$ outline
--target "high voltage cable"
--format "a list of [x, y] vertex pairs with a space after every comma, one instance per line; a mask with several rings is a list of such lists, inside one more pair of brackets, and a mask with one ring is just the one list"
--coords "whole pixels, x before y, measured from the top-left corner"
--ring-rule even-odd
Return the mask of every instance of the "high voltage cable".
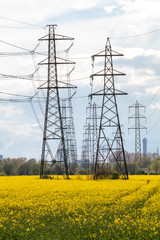
[[11, 43], [5, 42], [7, 41], [0, 40], [0, 42], [4, 43], [5, 44], [19, 49], [24, 50], [30, 53], [31, 54], [37, 53], [38, 55], [38, 52], [35, 52], [35, 49], [39, 46], [40, 43], [38, 43], [34, 49], [34, 50], [30, 50], [16, 45]]
[[147, 118], [149, 119], [153, 114], [160, 106], [159, 104], [150, 114]]
[[22, 103], [26, 102], [29, 102], [29, 100], [23, 99], [1, 99], [0, 97], [0, 102], [6, 103], [11, 102], [24, 102]]
[[35, 52], [29, 50], [29, 52], [0, 52], [0, 57], [13, 56], [21, 56], [25, 55], [23, 56], [35, 54], [36, 56], [36, 54], [39, 55], [43, 55], [47, 56], [47, 53], [43, 52], [37, 52], [33, 51]]
[[[0, 103], [11, 103], [9, 102], [16, 103], [28, 103], [32, 100], [28, 99], [4, 99], [0, 98]], [[33, 100], [32, 102], [37, 103], [37, 100]]]
[[[27, 98], [31, 101], [35, 96], [37, 93], [38, 95], [38, 91], [35, 95], [31, 96], [18, 94], [7, 92], [0, 92], [0, 94], [8, 95], [13, 96], [22, 97]], [[40, 99], [44, 99], [44, 97], [37, 97]]]
[[[33, 81], [31, 80], [38, 81], [40, 82], [41, 81], [45, 81], [47, 80], [43, 80], [39, 79], [37, 80], [33, 78], [33, 76], [37, 70], [38, 71], [40, 67], [39, 65], [34, 73], [27, 75], [17, 76], [19, 75], [9, 75], [0, 73], [0, 77], [9, 78], [14, 78], [18, 79], [16, 78], [21, 79], [28, 80]], [[72, 81], [80, 81], [85, 79], [89, 79], [89, 76], [85, 76], [87, 77], [78, 78], [69, 80]]]
[[35, 73], [38, 71], [39, 67], [34, 71], [35, 72], [29, 75], [21, 75], [23, 76], [15, 75], [9, 75], [0, 73], [0, 77], [7, 78], [14, 78], [19, 79], [32, 80]]
[[157, 96], [160, 91], [160, 88], [159, 88], [152, 98], [151, 100], [146, 107], [148, 107], [156, 96]]
[[[159, 27], [158, 29], [153, 30], [148, 32], [137, 34], [129, 36], [124, 36], [110, 37], [110, 38], [114, 39], [118, 39], [123, 38], [121, 39], [126, 38], [133, 38], [147, 35], [155, 33], [160, 31]], [[16, 20], [10, 19], [11, 18], [0, 17], [2, 19], [13, 22], [23, 24], [25, 25], [38, 27], [42, 29], [46, 28], [45, 27], [41, 25], [29, 23]], [[33, 29], [35, 29], [34, 27]]]
[[19, 29], [39, 29], [37, 30], [41, 29], [43, 28], [38, 27], [40, 28], [36, 27], [23, 27], [9, 26], [4, 26], [0, 25], [0, 28], [6, 28]]
[[22, 97], [29, 98], [32, 96], [29, 96], [17, 94], [12, 93], [0, 92], [0, 94], [9, 95], [16, 96], [20, 97], [18, 96]]
[[[38, 92], [36, 91], [37, 89], [34, 81], [32, 81], [32, 85], [34, 89], [35, 93], [36, 94], [32, 97], [36, 97], [35, 96], [37, 97], [39, 107], [43, 116], [45, 115], [43, 114], [45, 114], [42, 106], [38, 99], [38, 95], [39, 91]], [[36, 71], [37, 67], [36, 60], [34, 55], [32, 55], [32, 59], [35, 70], [35, 72], [37, 73], [38, 81], [39, 79], [39, 71]], [[41, 91], [42, 95], [44, 98], [44, 94], [42, 88]], [[40, 84], [39, 85], [40, 87]], [[33, 106], [32, 107], [33, 109]]]
[[[153, 100], [158, 94], [160, 90], [160, 87], [158, 90], [154, 95], [146, 107], [148, 107], [150, 104], [151, 106], [151, 104]], [[147, 117], [148, 120], [156, 111], [160, 106], [160, 103]]]
[[21, 47], [18, 46], [7, 42], [2, 40], [0, 40], [0, 42], [4, 43], [5, 44], [9, 45], [16, 48], [30, 52], [31, 52], [31, 51], [25, 48]]
[[3, 77], [3, 78], [2, 80], [0, 75], [0, 81], [13, 81], [18, 79], [19, 80], [33, 81], [38, 82], [44, 82], [47, 80], [38, 80], [33, 78], [21, 77], [17, 77], [19, 76], [15, 77], [17, 76], [7, 77]]
[[36, 112], [32, 101], [34, 100], [31, 100], [30, 103], [32, 110], [36, 119], [40, 129], [41, 129], [42, 133], [43, 132], [43, 128], [39, 120], [38, 116]]
[[147, 132], [147, 133], [142, 135], [142, 136], [146, 136], [156, 125], [160, 122], [160, 119], [159, 119], [155, 122], [154, 126], [153, 124], [152, 126]]
[[3, 17], [0, 17], [2, 19], [13, 22], [22, 24], [27, 25], [39, 27], [43, 28], [45, 27], [37, 24], [28, 23], [20, 21], [7, 18]]
[[84, 98], [88, 98], [88, 96], [80, 96], [76, 97], [73, 97], [73, 99]]
[[160, 31], [160, 29], [158, 29], [148, 32], [134, 35], [129, 36], [125, 36], [113, 37], [109, 37], [112, 39], [121, 39], [134, 38], [147, 35]]
[[90, 59], [91, 57], [92, 56], [88, 57], [72, 57], [69, 59]]
[[[22, 52], [16, 53], [18, 52], [14, 53], [16, 52], [11, 53], [13, 52], [0, 52], [0, 56], [5, 56], [9, 55], [9, 56], [24, 55], [34, 54], [43, 55], [47, 55], [47, 53], [39, 52], [35, 51], [36, 49], [40, 44], [40, 42], [37, 44], [34, 50], [30, 50], [16, 45], [5, 41], [4, 40], [0, 40], [0, 42], [1, 42], [7, 45], [23, 50], [27, 51], [26, 52]], [[75, 59], [88, 59], [92, 57], [85, 57], [77, 58], [71, 57], [70, 60]], [[64, 52], [67, 50], [61, 50], [63, 51], [59, 51], [60, 54], [60, 52]]]
[[160, 119], [158, 119], [154, 125], [148, 130], [148, 134], [160, 121]]

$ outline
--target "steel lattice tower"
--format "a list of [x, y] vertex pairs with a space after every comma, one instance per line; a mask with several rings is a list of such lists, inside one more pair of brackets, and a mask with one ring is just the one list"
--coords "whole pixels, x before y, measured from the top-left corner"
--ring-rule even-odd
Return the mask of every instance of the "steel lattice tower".
[[97, 141], [98, 135], [98, 118], [99, 120], [98, 114], [98, 110], [101, 108], [95, 103], [90, 103], [86, 110], [87, 115], [86, 122], [84, 129], [83, 140], [81, 157], [82, 161], [83, 164], [86, 165], [87, 169], [88, 169], [88, 173], [93, 173], [94, 169], [94, 166], [96, 158]]
[[87, 123], [86, 124], [84, 127], [83, 139], [82, 148], [81, 154], [82, 166], [86, 169], [86, 173], [89, 174], [90, 166], [90, 159], [91, 143], [91, 138], [90, 129], [90, 125], [91, 124]]
[[128, 179], [128, 173], [127, 168], [124, 148], [119, 117], [117, 104], [116, 97], [118, 95], [122, 95], [127, 94], [115, 89], [114, 77], [117, 76], [126, 75], [114, 69], [113, 68], [112, 56], [124, 56], [119, 53], [112, 50], [109, 38], [107, 38], [106, 47], [105, 45], [105, 50], [99, 53], [92, 56], [92, 58], [99, 57], [104, 57], [104, 68], [103, 70], [91, 75], [91, 77], [99, 76], [103, 77], [103, 89], [102, 89], [90, 95], [93, 96], [102, 96], [102, 104], [100, 117], [99, 130], [97, 142], [97, 146], [95, 166], [94, 173], [96, 174], [97, 169], [103, 168], [106, 162], [108, 162], [110, 157], [114, 159], [118, 166], [121, 173], [125, 179]]
[[[68, 179], [68, 165], [66, 148], [64, 130], [62, 114], [61, 100], [60, 95], [60, 89], [68, 89], [74, 87], [65, 82], [59, 81], [58, 76], [58, 66], [66, 64], [75, 64], [75, 63], [65, 59], [58, 57], [57, 58], [56, 43], [58, 41], [70, 40], [73, 41], [73, 38], [68, 37], [56, 34], [55, 31], [56, 25], [47, 25], [49, 32], [47, 35], [40, 39], [40, 41], [48, 41], [48, 55], [47, 62], [45, 60], [40, 63], [42, 65], [47, 65], [48, 69], [48, 76], [47, 82], [41, 85], [40, 89], [46, 89], [47, 91], [46, 103], [44, 124], [43, 139], [41, 159], [40, 177], [47, 174], [52, 174], [52, 169], [55, 164], [59, 162], [59, 167], [63, 165], [65, 175]], [[63, 158], [58, 159], [56, 155], [53, 157], [52, 151], [56, 152], [57, 148], [60, 143], [62, 144], [62, 154]], [[52, 147], [51, 149], [50, 144]]]
[[[75, 169], [75, 166], [77, 162], [77, 147], [76, 140], [75, 127], [73, 117], [72, 96], [73, 97], [75, 93], [75, 91], [72, 95], [71, 88], [68, 89], [68, 93], [67, 104], [68, 102], [67, 109], [67, 130], [68, 148], [68, 153], [69, 169], [72, 173], [72, 175]], [[70, 84], [70, 75], [74, 69], [74, 67], [70, 69], [69, 70], [69, 65], [67, 65], [67, 73], [68, 71], [67, 78], [67, 83]], [[73, 42], [70, 47], [66, 50], [66, 57], [68, 60], [69, 56], [69, 51], [73, 44]]]
[[145, 109], [145, 106], [141, 105], [137, 100], [136, 103], [130, 106], [129, 107], [129, 111], [132, 107], [133, 108], [135, 113], [133, 114], [135, 115], [130, 116], [129, 119], [133, 119], [135, 120], [135, 124], [131, 127], [130, 126], [129, 131], [130, 129], [134, 129], [135, 131], [135, 161], [137, 164], [138, 160], [140, 164], [141, 162], [141, 132], [142, 128], [144, 131], [144, 129], [146, 130], [147, 128], [141, 125], [140, 121], [141, 119], [145, 119], [145, 117], [140, 113], [140, 109]]
[[[64, 140], [66, 151], [69, 171], [72, 175], [75, 171], [75, 169], [77, 161], [77, 150], [75, 134], [75, 130], [73, 121], [72, 108], [71, 100], [68, 100], [68, 98], [62, 100], [62, 120], [64, 132]], [[64, 158], [63, 151], [63, 146], [61, 141], [58, 147], [56, 156], [59, 156], [59, 160], [60, 158], [62, 162]]]

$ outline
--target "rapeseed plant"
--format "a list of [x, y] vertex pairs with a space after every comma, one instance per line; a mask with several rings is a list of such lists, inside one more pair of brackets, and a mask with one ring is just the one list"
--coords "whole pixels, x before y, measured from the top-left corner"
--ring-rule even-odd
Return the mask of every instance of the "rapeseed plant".
[[71, 176], [71, 180], [65, 180], [60, 176], [50, 179], [41, 179], [37, 176], [15, 176], [13, 177], [0, 177], [0, 239], [34, 240], [41, 239], [50, 240], [95, 239], [99, 240], [106, 239], [112, 240], [117, 239], [159, 239], [160, 233], [160, 176], [130, 176], [129, 181], [119, 180], [100, 180], [94, 181], [91, 176]]

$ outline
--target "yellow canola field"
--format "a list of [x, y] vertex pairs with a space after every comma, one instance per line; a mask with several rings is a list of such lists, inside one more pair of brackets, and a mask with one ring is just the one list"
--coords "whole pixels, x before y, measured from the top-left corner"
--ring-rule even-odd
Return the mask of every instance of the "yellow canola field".
[[128, 180], [91, 180], [86, 176], [72, 176], [70, 180], [65, 180], [59, 176], [54, 179], [39, 179], [39, 176], [15, 176], [13, 177], [0, 177], [0, 239], [13, 240], [29, 240], [36, 239], [41, 240], [91, 239], [95, 239], [99, 240], [104, 239], [116, 240], [123, 239], [144, 239], [160, 239], [160, 176], [130, 176]]

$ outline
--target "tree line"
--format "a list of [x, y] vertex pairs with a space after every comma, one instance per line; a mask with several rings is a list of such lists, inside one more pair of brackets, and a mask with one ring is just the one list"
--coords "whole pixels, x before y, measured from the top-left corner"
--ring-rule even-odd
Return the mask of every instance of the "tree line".
[[31, 159], [27, 160], [27, 159], [23, 157], [21, 158], [5, 158], [1, 160], [0, 161], [0, 174], [1, 176], [6, 175], [10, 176], [22, 175], [39, 175], [40, 169], [40, 162], [35, 160], [36, 159]]
[[[28, 159], [24, 157], [20, 157], [22, 158], [5, 158], [1, 160], [0, 161], [0, 176], [5, 176], [5, 175], [9, 176], [24, 175], [39, 175], [40, 173], [40, 161], [36, 161], [34, 158]], [[151, 159], [150, 157], [143, 157], [140, 162], [136, 162], [133, 160], [131, 161], [127, 160], [128, 175], [129, 174], [133, 175], [136, 174], [160, 174], [160, 158], [156, 158], [152, 160]], [[88, 164], [79, 161], [74, 167], [72, 170], [73, 171], [69, 174], [87, 174], [93, 171], [88, 171], [88, 167], [92, 168]], [[112, 162], [107, 164], [107, 168], [110, 170], [114, 170], [120, 173], [117, 164]], [[58, 175], [61, 174], [60, 170], [61, 169], [56, 166], [54, 168], [54, 174]]]

